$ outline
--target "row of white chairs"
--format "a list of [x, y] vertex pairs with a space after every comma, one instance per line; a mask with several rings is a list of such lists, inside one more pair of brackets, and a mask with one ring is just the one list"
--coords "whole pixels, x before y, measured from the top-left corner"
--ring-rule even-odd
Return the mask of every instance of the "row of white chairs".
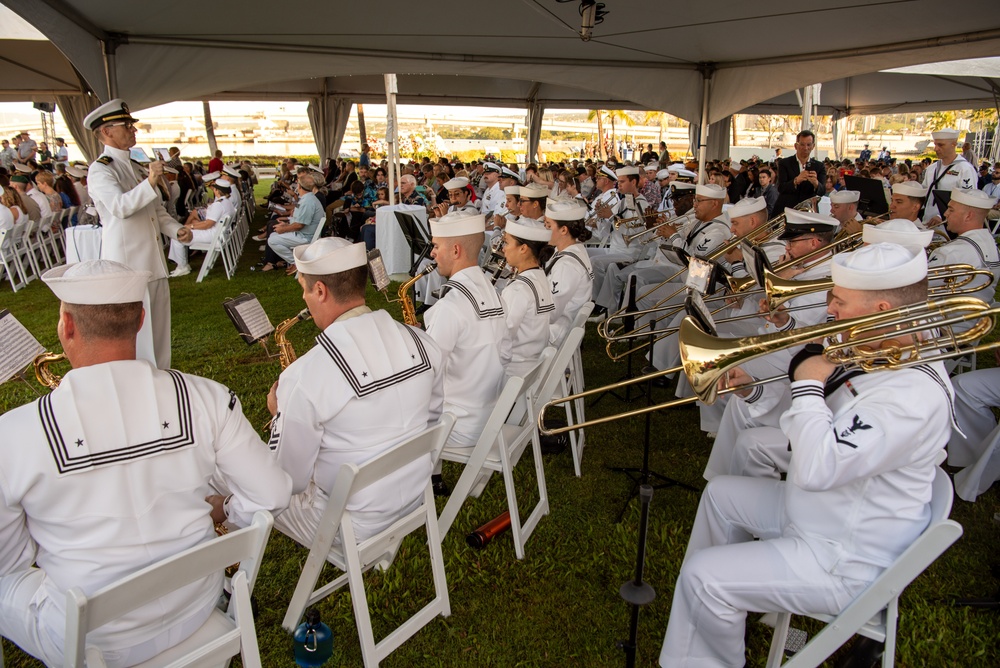
[[77, 213], [77, 206], [41, 217], [38, 221], [24, 217], [11, 228], [0, 231], [0, 281], [6, 278], [15, 292], [24, 287], [31, 281], [41, 276], [44, 271], [65, 262], [65, 235], [63, 229], [63, 221], [68, 221]]

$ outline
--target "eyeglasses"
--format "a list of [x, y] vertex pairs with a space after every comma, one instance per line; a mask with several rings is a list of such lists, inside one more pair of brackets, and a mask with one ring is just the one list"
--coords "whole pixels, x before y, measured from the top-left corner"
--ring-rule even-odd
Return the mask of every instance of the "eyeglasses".
[[130, 122], [119, 122], [117, 123], [111, 123], [107, 125], [110, 127], [124, 126], [128, 130], [132, 130], [136, 127], [134, 123]]

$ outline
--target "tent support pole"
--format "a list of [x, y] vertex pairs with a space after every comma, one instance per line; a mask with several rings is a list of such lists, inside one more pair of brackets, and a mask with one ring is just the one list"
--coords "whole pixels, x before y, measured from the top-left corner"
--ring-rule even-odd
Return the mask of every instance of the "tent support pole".
[[119, 45], [127, 43], [127, 38], [121, 35], [109, 35], [106, 39], [102, 40], [103, 46], [103, 56], [109, 96], [110, 100], [118, 97], [117, 69], [116, 62], [116, 52]]
[[703, 77], [703, 92], [701, 122], [699, 129], [698, 164], [698, 184], [705, 183], [706, 168], [708, 131], [709, 125], [709, 105], [710, 83], [715, 70], [715, 65], [711, 63], [699, 63], [699, 69]]

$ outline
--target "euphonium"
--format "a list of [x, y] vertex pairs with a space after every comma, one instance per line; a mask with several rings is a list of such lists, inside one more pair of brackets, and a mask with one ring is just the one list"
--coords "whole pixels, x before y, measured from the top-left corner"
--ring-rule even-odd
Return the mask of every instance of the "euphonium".
[[409, 295], [411, 287], [419, 280], [437, 269], [437, 262], [432, 262], [424, 267], [421, 271], [417, 272], [414, 276], [402, 284], [398, 287], [397, 298], [401, 305], [404, 323], [411, 326], [419, 326], [413, 301]]
[[39, 383], [53, 390], [57, 388], [61, 381], [61, 377], [50, 370], [49, 365], [53, 363], [62, 361], [66, 359], [64, 353], [55, 353], [46, 351], [36, 356], [33, 361], [35, 376]]
[[280, 323], [275, 327], [274, 338], [279, 350], [279, 357], [282, 369], [286, 368], [290, 365], [297, 359], [297, 355], [292, 344], [287, 337], [287, 333], [289, 329], [300, 321], [311, 320], [312, 316], [309, 312], [308, 308], [304, 308], [295, 316], [285, 320]]

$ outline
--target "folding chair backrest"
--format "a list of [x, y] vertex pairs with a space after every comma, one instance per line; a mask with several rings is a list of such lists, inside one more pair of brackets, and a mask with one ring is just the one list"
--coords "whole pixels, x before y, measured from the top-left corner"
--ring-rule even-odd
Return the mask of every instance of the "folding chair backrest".
[[88, 597], [76, 586], [67, 591], [66, 655], [69, 666], [73, 651], [78, 659], [75, 665], [82, 667], [87, 633], [125, 614], [197, 580], [222, 571], [232, 564], [239, 562], [239, 571], [245, 574], [251, 591], [255, 582], [273, 522], [272, 516], [267, 511], [260, 511], [255, 514], [250, 526], [213, 539], [145, 568], [102, 589]]
[[535, 394], [535, 400], [540, 403], [544, 403], [548, 401], [555, 395], [566, 370], [569, 366], [573, 356], [580, 345], [585, 331], [582, 327], [574, 327], [567, 336], [556, 353], [549, 367], [549, 371]]
[[592, 301], [589, 301], [581, 307], [574, 319], [572, 326], [572, 328], [580, 327], [584, 327], [596, 304]]
[[341, 465], [334, 483], [333, 492], [329, 499], [322, 524], [326, 524], [327, 516], [334, 514], [339, 518], [352, 495], [376, 482], [425, 455], [431, 455], [432, 462], [436, 462], [443, 446], [454, 425], [455, 419], [453, 415], [446, 413], [441, 416], [438, 424], [368, 460], [359, 466], [350, 463]]

